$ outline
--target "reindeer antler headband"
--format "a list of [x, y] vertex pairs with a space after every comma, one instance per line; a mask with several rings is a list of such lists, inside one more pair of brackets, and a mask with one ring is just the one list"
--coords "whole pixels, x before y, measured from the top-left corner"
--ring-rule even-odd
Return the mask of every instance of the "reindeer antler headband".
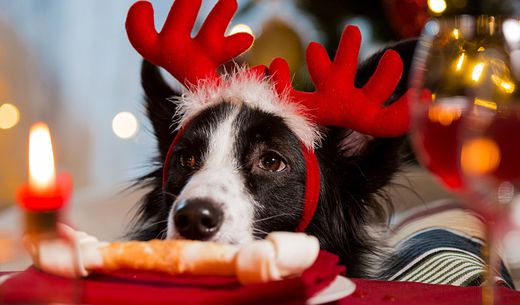
[[[339, 126], [377, 137], [389, 137], [405, 134], [409, 127], [408, 92], [390, 106], [385, 107], [384, 103], [394, 91], [402, 75], [403, 65], [399, 55], [393, 50], [386, 51], [372, 76], [362, 89], [354, 86], [361, 36], [357, 27], [349, 26], [343, 32], [335, 58], [331, 61], [322, 45], [315, 43], [308, 44], [306, 58], [308, 70], [315, 87], [315, 92], [304, 92], [293, 90], [287, 62], [281, 58], [274, 59], [268, 69], [264, 66], [258, 66], [239, 73], [228, 84], [217, 72], [218, 67], [243, 53], [252, 45], [254, 37], [246, 33], [239, 33], [225, 37], [225, 32], [237, 7], [236, 0], [220, 0], [209, 14], [195, 37], [190, 37], [202, 0], [175, 0], [161, 32], [155, 30], [152, 5], [146, 1], [139, 1], [130, 8], [126, 24], [128, 36], [132, 45], [145, 59], [165, 69], [196, 95], [186, 98], [187, 104], [182, 105], [180, 129], [170, 148], [164, 164], [163, 177], [163, 189], [165, 185], [173, 148], [195, 111], [186, 110], [193, 101], [201, 106], [222, 101], [222, 97], [238, 94], [243, 100], [263, 109], [278, 111], [292, 129], [300, 138], [307, 167], [306, 190], [303, 215], [296, 231], [304, 231], [310, 222], [317, 205], [320, 187], [320, 173], [314, 150], [319, 138], [315, 125]], [[248, 81], [262, 87], [264, 94], [271, 98], [258, 99], [244, 93]], [[266, 106], [267, 101], [278, 100]]]

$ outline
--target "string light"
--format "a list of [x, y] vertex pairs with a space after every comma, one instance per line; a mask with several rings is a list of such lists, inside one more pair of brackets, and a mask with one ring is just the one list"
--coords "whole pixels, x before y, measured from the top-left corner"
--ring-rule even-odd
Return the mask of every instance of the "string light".
[[18, 124], [20, 117], [19, 111], [17, 107], [11, 104], [7, 103], [6, 103], [0, 106], [0, 129], [8, 129], [12, 128]]
[[475, 65], [472, 72], [471, 77], [474, 82], [478, 82], [480, 79], [482, 75], [484, 68], [485, 64], [481, 62]]
[[459, 57], [456, 64], [456, 71], [461, 71], [465, 58], [465, 53], [463, 52]]
[[457, 40], [459, 39], [459, 31], [456, 27], [454, 30], [453, 28], [452, 34], [453, 38]]
[[498, 76], [493, 74], [491, 77], [491, 79], [499, 89], [503, 91], [508, 94], [510, 94], [514, 92], [515, 90], [515, 84], [512, 82], [508, 80], [502, 78]]
[[115, 135], [122, 139], [130, 139], [136, 135], [139, 128], [138, 122], [136, 116], [129, 112], [119, 112], [114, 118], [112, 122], [112, 128]]
[[475, 98], [474, 103], [476, 105], [489, 109], [493, 110], [497, 110], [497, 106], [496, 102], [486, 100], [478, 98]]
[[432, 12], [436, 14], [440, 14], [444, 12], [446, 10], [447, 6], [446, 1], [444, 0], [428, 0], [427, 2], [429, 10]]

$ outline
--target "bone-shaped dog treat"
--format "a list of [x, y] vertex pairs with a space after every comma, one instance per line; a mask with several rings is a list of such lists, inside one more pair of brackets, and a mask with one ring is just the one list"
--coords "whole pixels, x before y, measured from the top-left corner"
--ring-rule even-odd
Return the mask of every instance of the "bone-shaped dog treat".
[[238, 248], [235, 246], [207, 242], [183, 240], [152, 240], [147, 242], [132, 241], [128, 242], [115, 242], [99, 248], [103, 259], [102, 270], [108, 270], [129, 269], [159, 271], [170, 274], [191, 274], [198, 275], [210, 273], [212, 275], [235, 275], [235, 269], [234, 258], [237, 252]]
[[[114, 271], [124, 269], [155, 271], [175, 275], [179, 274], [236, 276], [241, 283], [246, 284], [271, 281], [297, 275], [310, 266], [316, 260], [319, 250], [319, 244], [316, 238], [302, 233], [276, 232], [269, 234], [265, 240], [254, 241], [240, 246], [209, 242], [185, 240], [163, 240], [118, 242], [110, 243], [100, 242], [95, 238], [84, 233], [75, 231], [63, 225], [61, 229], [71, 243], [68, 244], [59, 240], [41, 242], [38, 247], [39, 251], [39, 268], [49, 273], [67, 277], [74, 277], [85, 276], [94, 270]], [[75, 268], [74, 249], [79, 253], [79, 259]]]

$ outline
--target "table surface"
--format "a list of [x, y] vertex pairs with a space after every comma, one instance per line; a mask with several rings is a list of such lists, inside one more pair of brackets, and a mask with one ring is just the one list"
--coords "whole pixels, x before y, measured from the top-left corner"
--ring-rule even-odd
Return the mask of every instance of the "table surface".
[[[400, 282], [378, 281], [362, 279], [351, 279], [356, 283], [357, 287], [356, 291], [351, 295], [337, 302], [337, 304], [346, 305], [368, 304], [379, 305], [411, 305], [415, 304], [419, 305], [466, 305], [481, 304], [482, 287], [461, 287], [446, 285], [437, 285], [407, 282]], [[516, 305], [520, 304], [520, 292], [506, 288], [499, 288], [498, 291], [501, 296], [501, 305]]]
[[[382, 281], [362, 279], [351, 279], [356, 285], [356, 291], [352, 294], [332, 304], [347, 305], [415, 305], [457, 305], [461, 304], [476, 305], [481, 304], [481, 287], [461, 287], [445, 285], [437, 285], [407, 282], [398, 282]], [[138, 294], [140, 289], [146, 289], [134, 283], [123, 282], [117, 283], [110, 283], [111, 288], [116, 290], [110, 298], [108, 304], [119, 304], [120, 298], [129, 293], [129, 289]], [[506, 288], [498, 288], [500, 295], [501, 305], [516, 305], [520, 304], [520, 292]], [[159, 285], [158, 287], [154, 287], [154, 293], [163, 293], [169, 304], [178, 304], [178, 302], [171, 302], [177, 287]], [[28, 291], [34, 291], [36, 286], [45, 287], [45, 283], [33, 283], [32, 287], [27, 287]], [[54, 290], [50, 294], [59, 293], [55, 282], [50, 290]], [[2, 289], [0, 289], [0, 301], [2, 301]], [[66, 285], [57, 285], [66, 290]]]

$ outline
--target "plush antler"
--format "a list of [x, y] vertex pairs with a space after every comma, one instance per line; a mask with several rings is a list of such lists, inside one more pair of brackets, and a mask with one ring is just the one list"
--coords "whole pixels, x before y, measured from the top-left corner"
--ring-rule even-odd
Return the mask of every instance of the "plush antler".
[[164, 68], [187, 87], [198, 84], [198, 80], [212, 78], [218, 80], [217, 67], [246, 51], [253, 44], [253, 36], [246, 33], [239, 33], [229, 36], [224, 36], [226, 30], [233, 15], [237, 8], [236, 0], [220, 0], [209, 14], [196, 37], [191, 38], [191, 32], [201, 5], [201, 0], [175, 0], [161, 32], [157, 33], [154, 25], [152, 4], [146, 1], [139, 1], [130, 8], [126, 23], [126, 27], [129, 39], [134, 48], [146, 59], [156, 65]]
[[316, 42], [308, 45], [306, 57], [308, 70], [315, 87], [315, 92], [301, 92], [292, 88], [289, 70], [287, 62], [281, 58], [274, 59], [269, 68], [269, 72], [272, 76], [277, 90], [281, 94], [288, 93], [292, 100], [305, 106], [307, 112], [318, 125], [325, 125], [346, 127], [363, 133], [378, 137], [386, 137], [402, 135], [408, 131], [409, 125], [408, 102], [409, 91], [392, 105], [384, 107], [384, 103], [391, 95], [395, 89], [401, 77], [403, 70], [403, 64], [398, 53], [392, 50], [385, 51], [374, 73], [363, 88], [356, 88], [354, 83], [357, 67], [358, 55], [361, 42], [361, 35], [359, 29], [353, 26], [348, 26], [343, 33], [334, 61], [331, 61], [324, 47]]

